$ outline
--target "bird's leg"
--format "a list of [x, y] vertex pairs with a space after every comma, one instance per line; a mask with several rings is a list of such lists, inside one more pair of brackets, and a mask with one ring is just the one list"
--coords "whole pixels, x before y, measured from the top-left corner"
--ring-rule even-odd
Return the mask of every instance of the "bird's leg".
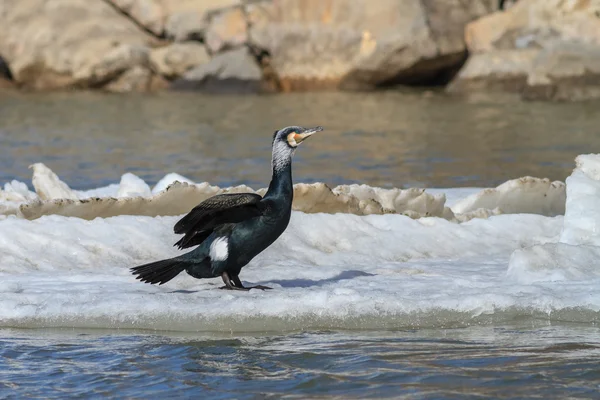
[[231, 280], [236, 287], [241, 288], [245, 288], [242, 283], [238, 276], [233, 276], [232, 275]]
[[239, 276], [232, 276], [231, 279], [237, 288], [244, 288], [248, 290], [253, 289], [262, 289], [260, 290], [273, 289], [271, 288], [266, 286], [260, 285], [245, 288], [239, 278]]
[[[238, 287], [232, 283], [227, 272], [223, 272], [221, 276], [225, 285], [226, 286], [220, 287], [220, 289], [233, 290], [241, 290], [246, 291], [251, 290], [242, 286], [240, 281], [240, 283], [241, 287]], [[239, 283], [239, 279], [238, 277], [238, 281]], [[234, 282], [235, 284], [235, 279]]]

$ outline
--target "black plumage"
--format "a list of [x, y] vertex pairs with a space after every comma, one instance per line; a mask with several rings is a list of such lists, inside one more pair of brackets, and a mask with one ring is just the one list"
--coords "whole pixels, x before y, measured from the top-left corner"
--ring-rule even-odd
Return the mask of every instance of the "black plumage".
[[[323, 129], [319, 127], [309, 129], [293, 126], [276, 131], [273, 137], [272, 166], [272, 177], [268, 190], [264, 197], [254, 193], [222, 194], [214, 196], [202, 202], [175, 224], [174, 233], [185, 235], [174, 245], [181, 249], [199, 246], [191, 251], [180, 256], [131, 268], [134, 275], [142, 282], [164, 284], [185, 270], [188, 274], [199, 279], [222, 276], [226, 289], [249, 290], [243, 286], [239, 278], [239, 274], [242, 268], [257, 255], [272, 244], [286, 229], [290, 219], [293, 196], [291, 164], [292, 157], [298, 145], [307, 138]], [[253, 288], [268, 289], [264, 286], [256, 286]]]
[[261, 215], [263, 208], [260, 202], [262, 199], [261, 195], [250, 193], [243, 193], [241, 194], [222, 194], [214, 196], [204, 201], [189, 212], [186, 216], [176, 223], [173, 230], [177, 234], [184, 234], [184, 237], [175, 244], [179, 249], [185, 249], [202, 243], [213, 231], [215, 227], [229, 223], [237, 223]]

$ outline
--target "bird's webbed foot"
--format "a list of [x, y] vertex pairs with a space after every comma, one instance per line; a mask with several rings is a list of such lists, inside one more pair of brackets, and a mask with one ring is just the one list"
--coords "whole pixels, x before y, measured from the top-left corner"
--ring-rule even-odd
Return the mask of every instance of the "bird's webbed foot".
[[267, 286], [261, 285], [255, 285], [257, 286], [246, 287], [248, 290], [253, 289], [268, 290], [272, 290], [272, 288]]
[[250, 290], [246, 288], [239, 282], [239, 278], [237, 279], [240, 284], [240, 286], [235, 285], [235, 280], [231, 280], [228, 273], [227, 272], [223, 272], [221, 276], [225, 285], [225, 286], [220, 287], [220, 289], [227, 290], [239, 290], [246, 291]]
[[252, 289], [256, 289], [267, 290], [272, 288], [266, 286], [260, 285], [249, 287], [244, 287], [241, 281], [238, 276], [233, 276], [230, 278], [228, 272], [223, 272], [222, 276], [225, 286], [219, 288], [225, 290], [237, 290], [248, 291]]
[[244, 288], [248, 290], [253, 289], [268, 290], [272, 289], [271, 287], [263, 286], [264, 285], [259, 285], [248, 287], [244, 287], [240, 279], [239, 280], [239, 276], [233, 276], [231, 279], [235, 285], [237, 287]]

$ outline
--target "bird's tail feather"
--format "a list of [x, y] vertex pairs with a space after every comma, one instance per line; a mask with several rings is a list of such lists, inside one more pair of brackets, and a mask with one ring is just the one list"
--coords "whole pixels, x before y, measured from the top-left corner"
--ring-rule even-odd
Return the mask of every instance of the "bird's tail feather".
[[153, 284], [157, 283], [161, 285], [169, 281], [186, 269], [189, 265], [189, 263], [177, 258], [171, 258], [134, 267], [130, 269], [137, 279], [141, 281]]

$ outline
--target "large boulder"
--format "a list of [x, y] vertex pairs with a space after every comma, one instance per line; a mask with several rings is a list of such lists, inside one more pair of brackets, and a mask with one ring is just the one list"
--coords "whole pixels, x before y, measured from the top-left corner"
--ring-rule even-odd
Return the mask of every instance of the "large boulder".
[[263, 76], [262, 71], [257, 63], [255, 58], [245, 46], [237, 49], [226, 51], [217, 55], [213, 58], [208, 63], [200, 65], [184, 74], [182, 78], [177, 80], [171, 85], [171, 89], [175, 90], [213, 92], [224, 93], [253, 93], [263, 91]]
[[600, 97], [600, 0], [520, 0], [506, 11], [491, 14], [469, 24], [465, 31], [465, 39], [471, 54], [468, 61], [448, 88], [449, 92], [463, 92], [485, 90], [498, 90], [518, 93], [528, 99], [574, 100]]
[[534, 66], [528, 75], [527, 84], [522, 94], [523, 99], [532, 100], [577, 101], [600, 98], [600, 46], [580, 43], [558, 43], [544, 49], [537, 57]]
[[128, 15], [138, 24], [158, 36], [163, 36], [180, 41], [202, 38], [208, 22], [207, 15], [210, 11], [241, 4], [241, 0], [107, 0]]
[[209, 12], [215, 10], [240, 4], [242, 0], [162, 0], [165, 7], [166, 16], [165, 23], [165, 33], [167, 37], [180, 41], [191, 39], [197, 39], [202, 37], [208, 21], [207, 16]]
[[249, 41], [252, 46], [269, 54], [272, 68], [279, 78], [281, 87], [284, 91], [321, 88], [368, 88], [397, 83], [428, 83], [444, 79], [461, 65], [466, 55], [463, 30], [467, 23], [498, 8], [498, 0], [474, 0], [470, 1], [452, 0], [357, 0], [349, 1], [327, 0], [273, 0], [251, 3], [245, 7], [249, 25]]
[[157, 36], [162, 36], [164, 32], [166, 15], [166, 11], [161, 0], [107, 0], [114, 6], [130, 17], [138, 24]]
[[35, 89], [55, 89], [73, 87], [102, 87], [123, 75], [130, 70], [147, 64], [148, 47], [153, 39], [104, 1], [74, 0], [2, 0], [0, 4], [0, 53], [8, 64], [14, 80], [20, 86]]
[[233, 7], [227, 9], [221, 10], [210, 15], [208, 24], [204, 36], [204, 42], [211, 53], [216, 53], [221, 51], [235, 48], [244, 45], [248, 40], [248, 23], [244, 9], [241, 7]]
[[204, 46], [197, 42], [176, 42], [167, 46], [155, 49], [150, 54], [150, 64], [152, 68], [156, 73], [171, 79], [179, 78], [188, 71], [200, 65], [207, 63], [210, 59]]
[[151, 90], [152, 78], [152, 72], [149, 68], [137, 65], [126, 71], [118, 77], [106, 85], [103, 89], [112, 92], [120, 93], [129, 92], [143, 92]]

